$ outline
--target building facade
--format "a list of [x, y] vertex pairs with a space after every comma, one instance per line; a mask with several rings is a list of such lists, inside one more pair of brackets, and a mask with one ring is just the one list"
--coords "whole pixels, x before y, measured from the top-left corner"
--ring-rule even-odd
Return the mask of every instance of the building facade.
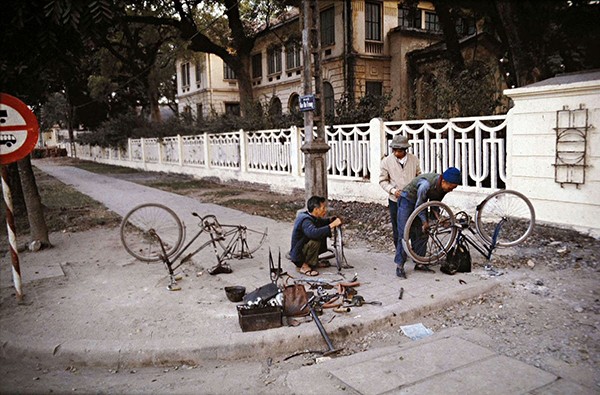
[[[335, 103], [345, 95], [355, 100], [368, 94], [377, 95], [389, 94], [392, 98], [390, 106], [399, 108], [398, 117], [405, 117], [408, 106], [417, 107], [415, 83], [421, 77], [410, 70], [422, 72], [409, 63], [409, 54], [428, 48], [443, 40], [440, 25], [432, 3], [423, 0], [415, 7], [409, 7], [402, 1], [352, 0], [348, 1], [320, 1], [320, 33], [322, 56], [323, 99], [326, 113], [330, 114], [334, 111]], [[302, 74], [301, 17], [293, 16], [257, 37], [253, 53], [250, 73], [253, 79], [254, 97], [274, 113], [290, 113], [298, 110], [298, 98], [302, 93]], [[215, 55], [201, 54], [192, 59], [179, 59], [177, 65], [179, 111], [198, 117], [205, 117], [211, 114], [239, 113], [240, 106], [235, 77], [227, 65]], [[476, 35], [475, 22], [462, 19], [456, 24], [462, 36]], [[433, 52], [430, 58], [432, 67], [441, 60]], [[426, 53], [417, 57], [419, 63], [428, 58]]]

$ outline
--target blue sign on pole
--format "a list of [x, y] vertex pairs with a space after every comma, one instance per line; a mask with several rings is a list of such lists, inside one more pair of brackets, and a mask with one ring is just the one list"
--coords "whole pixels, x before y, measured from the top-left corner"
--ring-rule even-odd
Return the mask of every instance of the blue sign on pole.
[[306, 95], [304, 96], [300, 96], [299, 101], [299, 105], [300, 111], [304, 112], [305, 111], [314, 111], [315, 109], [315, 96], [313, 95]]

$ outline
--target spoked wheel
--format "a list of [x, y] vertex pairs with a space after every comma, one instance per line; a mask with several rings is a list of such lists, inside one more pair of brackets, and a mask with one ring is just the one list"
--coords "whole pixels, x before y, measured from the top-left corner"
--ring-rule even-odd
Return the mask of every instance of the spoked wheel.
[[496, 246], [505, 247], [517, 245], [523, 241], [532, 233], [535, 223], [535, 214], [533, 206], [527, 197], [520, 192], [509, 190], [501, 190], [493, 193], [487, 197], [478, 205], [475, 216], [475, 222], [477, 231], [483, 240], [491, 244], [496, 231], [497, 233]]
[[258, 250], [262, 246], [266, 239], [268, 230], [260, 231], [248, 228], [242, 225], [237, 226], [225, 225], [221, 225], [225, 230], [228, 235], [231, 232], [227, 228], [237, 228], [230, 238], [219, 239], [218, 241], [222, 248], [226, 251], [229, 249], [227, 255], [233, 258], [237, 259], [252, 258], [252, 254]]
[[343, 235], [341, 226], [337, 226], [334, 230], [333, 239], [333, 250], [335, 258], [338, 271], [339, 272], [344, 268], [353, 268], [353, 266], [349, 265], [346, 258], [344, 254], [344, 246]]
[[[408, 255], [417, 263], [422, 264], [434, 264], [440, 261], [452, 247], [457, 234], [457, 230], [455, 226], [455, 218], [451, 210], [446, 204], [436, 201], [431, 201], [418, 206], [409, 217], [404, 232], [403, 243], [404, 249]], [[424, 215], [428, 224], [428, 228], [423, 232], [423, 224], [420, 215]]]
[[183, 242], [184, 230], [182, 223], [175, 213], [167, 207], [159, 204], [147, 203], [138, 206], [131, 210], [123, 219], [120, 229], [121, 240], [127, 252], [139, 260], [148, 262], [159, 261], [163, 254], [159, 239], [161, 240], [168, 256], [170, 256], [176, 252]]

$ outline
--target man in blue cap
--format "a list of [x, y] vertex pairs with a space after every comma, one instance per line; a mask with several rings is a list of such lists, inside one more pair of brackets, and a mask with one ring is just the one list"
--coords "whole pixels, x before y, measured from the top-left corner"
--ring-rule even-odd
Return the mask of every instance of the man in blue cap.
[[[402, 244], [403, 234], [407, 221], [409, 217], [416, 207], [430, 200], [441, 201], [445, 195], [453, 190], [462, 183], [462, 176], [460, 170], [454, 167], [450, 167], [440, 175], [436, 173], [428, 173], [422, 174], [416, 177], [407, 185], [403, 189], [398, 200], [398, 230], [400, 234], [398, 242], [396, 246], [396, 254], [394, 260], [396, 264], [396, 275], [402, 279], [406, 279], [406, 273], [403, 267], [407, 257]], [[415, 270], [430, 271], [434, 271], [425, 265], [415, 264]]]

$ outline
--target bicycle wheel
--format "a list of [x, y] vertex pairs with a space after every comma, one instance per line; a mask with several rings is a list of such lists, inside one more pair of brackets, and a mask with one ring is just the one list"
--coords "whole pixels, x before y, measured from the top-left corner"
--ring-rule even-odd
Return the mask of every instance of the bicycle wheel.
[[266, 239], [268, 229], [261, 231], [248, 228], [242, 225], [237, 226], [229, 225], [220, 225], [225, 229], [238, 228], [233, 232], [230, 230], [226, 230], [224, 234], [231, 234], [231, 237], [218, 240], [219, 245], [225, 250], [229, 250], [226, 255], [227, 256], [237, 259], [252, 258], [252, 254], [258, 250], [262, 246]]
[[[417, 263], [422, 264], [433, 264], [439, 262], [451, 248], [455, 240], [457, 234], [457, 230], [455, 226], [455, 218], [451, 210], [446, 204], [436, 201], [431, 201], [418, 206], [408, 218], [404, 231], [403, 244], [405, 252]], [[424, 215], [430, 227], [425, 232], [422, 230], [423, 224], [420, 215]]]
[[338, 271], [339, 272], [344, 268], [354, 268], [348, 264], [347, 260], [344, 253], [344, 246], [343, 235], [341, 226], [339, 226], [334, 229], [333, 234], [333, 242], [334, 254]]
[[484, 199], [477, 207], [475, 218], [476, 230], [482, 239], [491, 244], [497, 228], [498, 232], [496, 246], [505, 247], [517, 245], [523, 241], [532, 233], [535, 222], [535, 214], [533, 206], [527, 197], [520, 192], [509, 190], [502, 190], [493, 193]]
[[126, 250], [129, 254], [142, 261], [151, 262], [161, 260], [163, 253], [161, 248], [160, 241], [163, 243], [167, 256], [170, 256], [176, 252], [182, 244], [184, 231], [182, 223], [175, 213], [167, 207], [160, 204], [148, 203], [137, 206], [131, 210], [123, 219], [120, 229], [121, 240]]

